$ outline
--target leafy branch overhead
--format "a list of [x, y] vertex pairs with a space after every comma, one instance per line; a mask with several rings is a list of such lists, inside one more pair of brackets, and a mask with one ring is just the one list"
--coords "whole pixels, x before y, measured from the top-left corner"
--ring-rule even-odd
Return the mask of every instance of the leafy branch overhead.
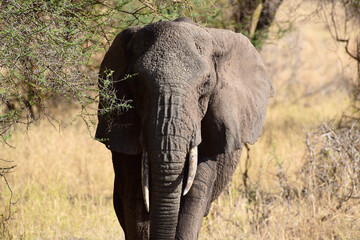
[[[240, 31], [246, 34], [255, 32], [243, 27], [236, 28], [246, 20], [237, 16], [235, 12], [240, 11], [237, 7], [244, 7], [244, 2], [234, 3], [230, 1], [161, 1], [141, 0], [137, 1], [121, 0], [112, 1], [104, 0], [96, 0], [48, 1], [44, 0], [32, 1], [8, 0], [0, 3], [0, 79], [0, 135], [4, 143], [10, 137], [10, 133], [17, 123], [22, 123], [26, 126], [43, 117], [49, 117], [49, 109], [55, 106], [69, 104], [80, 108], [82, 117], [89, 116], [90, 106], [97, 101], [98, 92], [97, 87], [98, 55], [103, 54], [116, 34], [126, 27], [146, 24], [160, 20], [172, 20], [180, 16], [186, 16], [197, 22], [216, 27], [225, 27]], [[249, 16], [253, 16], [255, 11], [259, 4], [253, 5], [246, 1], [244, 9], [250, 10]], [[258, 13], [256, 23], [251, 26], [256, 29], [264, 25], [262, 19], [265, 15], [261, 12], [260, 19]], [[261, 4], [263, 11], [269, 8], [268, 0]], [[233, 11], [222, 11], [230, 6]], [[255, 34], [254, 39], [259, 37]]]
[[16, 123], [22, 122], [28, 124], [36, 120], [47, 113], [46, 108], [60, 101], [74, 102], [83, 108], [94, 101], [96, 78], [95, 64], [92, 56], [108, 44], [110, 26], [115, 29], [122, 29], [127, 22], [122, 20], [115, 24], [116, 20], [113, 16], [118, 6], [105, 8], [100, 2], [88, 0], [88, 1], [3, 1], [0, 6], [1, 24], [0, 38], [2, 42], [0, 54], [0, 88], [1, 110], [0, 120], [1, 124], [0, 135], [4, 137], [7, 130]]

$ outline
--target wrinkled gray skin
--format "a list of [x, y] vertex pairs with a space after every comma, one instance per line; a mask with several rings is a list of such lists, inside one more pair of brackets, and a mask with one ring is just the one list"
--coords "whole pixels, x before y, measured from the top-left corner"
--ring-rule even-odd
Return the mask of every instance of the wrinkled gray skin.
[[[226, 30], [199, 27], [188, 19], [182, 18], [169, 22], [159, 22], [142, 27], [125, 29], [117, 36], [101, 64], [99, 87], [104, 88], [103, 79], [109, 78], [106, 70], [114, 70], [111, 77], [112, 85], [116, 90], [117, 97], [121, 99], [132, 99], [134, 107], [121, 114], [115, 111], [108, 114], [101, 113], [109, 105], [105, 97], [101, 95], [99, 107], [99, 121], [96, 135], [112, 152], [115, 172], [114, 201], [115, 210], [127, 239], [197, 239], [203, 218], [208, 214], [211, 202], [219, 196], [234, 173], [244, 143], [254, 143], [260, 135], [262, 130], [269, 98], [273, 95], [272, 85], [258, 53], [245, 36]], [[150, 212], [146, 212], [141, 189], [141, 157], [144, 150], [148, 155], [150, 166]], [[198, 166], [194, 182], [189, 192], [185, 196], [181, 195], [187, 182], [189, 150], [195, 146], [199, 148]], [[132, 77], [120, 82], [127, 74], [136, 74]]]

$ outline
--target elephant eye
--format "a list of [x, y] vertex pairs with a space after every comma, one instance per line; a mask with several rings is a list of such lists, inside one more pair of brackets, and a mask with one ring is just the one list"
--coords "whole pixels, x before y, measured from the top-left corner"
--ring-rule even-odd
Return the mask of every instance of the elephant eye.
[[208, 74], [202, 83], [203, 84], [199, 87], [199, 91], [201, 97], [202, 96], [206, 94], [210, 89], [211, 85], [211, 78], [210, 74], [209, 75]]

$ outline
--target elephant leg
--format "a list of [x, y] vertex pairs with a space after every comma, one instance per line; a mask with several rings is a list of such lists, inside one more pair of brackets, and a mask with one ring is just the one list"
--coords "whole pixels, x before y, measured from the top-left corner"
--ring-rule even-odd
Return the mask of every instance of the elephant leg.
[[229, 182], [232, 178], [233, 175], [240, 160], [241, 155], [242, 151], [242, 148], [235, 151], [229, 153], [219, 154], [215, 157], [217, 165], [217, 174], [213, 189], [212, 188], [211, 201], [209, 202], [213, 202], [224, 190]]
[[141, 155], [127, 155], [115, 152], [112, 152], [114, 169], [115, 173], [114, 192], [113, 201], [114, 199], [114, 208], [120, 224], [124, 231], [126, 240], [145, 240], [149, 239], [150, 231], [150, 224], [149, 215], [146, 210], [143, 200], [141, 182]]
[[116, 177], [114, 183], [113, 200], [113, 204], [115, 212], [119, 222], [122, 227], [125, 233], [125, 219], [123, 205], [122, 200], [119, 193], [118, 192], [115, 186], [116, 186], [120, 183], [118, 183]]
[[182, 197], [178, 224], [176, 236], [176, 239], [190, 239], [188, 240], [197, 239], [201, 228], [203, 217], [209, 213], [211, 203], [219, 196], [231, 179], [235, 171], [241, 155], [242, 149], [230, 153], [220, 154], [210, 158], [202, 158], [199, 164], [193, 185], [188, 194]]
[[197, 239], [199, 234], [203, 218], [206, 213], [209, 203], [211, 197], [212, 189], [216, 176], [216, 164], [215, 160], [202, 158], [198, 165], [196, 176], [192, 186], [190, 190], [186, 195], [181, 198], [181, 203], [178, 224], [177, 228], [176, 239], [184, 239], [188, 240]]

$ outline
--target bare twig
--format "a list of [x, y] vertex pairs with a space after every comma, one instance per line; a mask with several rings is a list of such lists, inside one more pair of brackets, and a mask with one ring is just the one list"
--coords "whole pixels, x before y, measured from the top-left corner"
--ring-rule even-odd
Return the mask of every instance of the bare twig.
[[[8, 221], [11, 217], [12, 213], [11, 210], [11, 206], [17, 202], [15, 202], [12, 201], [13, 197], [13, 192], [6, 177], [6, 174], [10, 173], [16, 166], [15, 164], [14, 166], [6, 167], [1, 167], [0, 170], [0, 177], [4, 179], [6, 185], [8, 190], [9, 190], [10, 194], [9, 201], [8, 212], [7, 216], [5, 215], [4, 215], [5, 217], [1, 220], [5, 221]], [[0, 159], [3, 161], [6, 161], [2, 159]], [[9, 162], [11, 161], [7, 161], [5, 162]]]

